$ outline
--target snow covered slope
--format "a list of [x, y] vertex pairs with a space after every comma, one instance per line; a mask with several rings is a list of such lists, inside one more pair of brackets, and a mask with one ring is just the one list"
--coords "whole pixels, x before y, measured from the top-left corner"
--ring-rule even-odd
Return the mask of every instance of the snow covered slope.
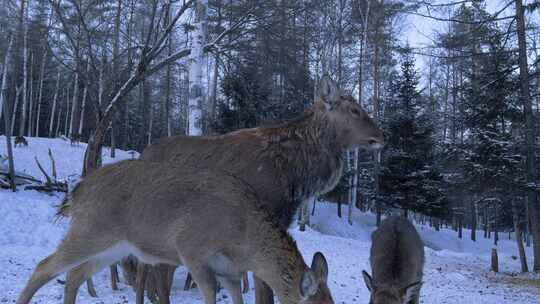
[[[513, 241], [502, 240], [499, 246], [500, 256], [500, 269], [505, 273], [496, 275], [489, 274], [489, 256], [491, 242], [482, 238], [476, 243], [466, 240], [459, 240], [453, 231], [436, 232], [427, 227], [417, 226], [426, 243], [426, 264], [422, 303], [490, 304], [519, 303], [540, 303], [540, 289], [537, 282], [525, 276], [514, 277], [510, 274], [519, 270], [519, 263], [510, 257], [518, 253]], [[10, 192], [6, 190], [0, 190], [0, 303], [13, 303], [38, 262], [52, 252], [61, 239], [68, 226], [68, 221], [54, 222], [55, 207], [63, 199], [62, 195], [49, 195], [31, 191]], [[330, 267], [329, 284], [334, 296], [335, 303], [368, 303], [369, 294], [362, 280], [361, 269], [369, 270], [370, 233], [375, 229], [374, 217], [355, 210], [354, 225], [348, 225], [345, 219], [336, 218], [335, 205], [319, 203], [312, 221], [313, 227], [304, 233], [292, 227], [291, 232], [309, 264], [314, 251], [322, 251], [327, 258]], [[56, 159], [60, 178], [77, 177], [80, 173], [85, 145], [73, 146], [61, 139], [49, 139], [29, 138], [29, 147], [17, 148], [15, 158], [17, 170], [24, 171], [36, 176], [40, 176], [34, 160], [35, 155], [48, 170], [47, 148], [51, 148]], [[121, 282], [119, 291], [112, 291], [108, 285], [108, 273], [105, 269], [94, 277], [99, 298], [90, 298], [84, 286], [79, 290], [78, 303], [134, 303], [134, 292]], [[172, 303], [187, 304], [203, 303], [197, 290], [183, 291], [182, 286], [186, 269], [178, 268], [172, 296]], [[37, 293], [32, 303], [62, 303], [63, 285], [53, 280]], [[118, 151], [116, 160], [105, 158], [105, 163], [132, 157], [127, 152]], [[232, 303], [226, 292], [221, 291], [218, 296], [218, 303]], [[0, 136], [0, 154], [5, 154], [5, 139]], [[253, 303], [253, 289], [245, 297], [246, 303]]]

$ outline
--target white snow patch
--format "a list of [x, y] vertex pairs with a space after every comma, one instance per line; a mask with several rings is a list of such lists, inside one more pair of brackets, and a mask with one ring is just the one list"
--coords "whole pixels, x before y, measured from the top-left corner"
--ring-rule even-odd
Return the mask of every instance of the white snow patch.
[[[514, 275], [519, 269], [519, 261], [511, 258], [517, 254], [516, 242], [502, 238], [498, 246], [501, 274], [489, 273], [489, 259], [492, 243], [479, 233], [477, 243], [468, 239], [468, 231], [464, 231], [464, 239], [458, 239], [454, 231], [442, 229], [439, 233], [426, 226], [416, 225], [426, 244], [426, 264], [421, 303], [489, 304], [540, 303], [539, 277], [534, 275]], [[16, 193], [0, 189], [0, 303], [14, 303], [37, 263], [51, 253], [62, 238], [68, 226], [68, 221], [54, 222], [55, 207], [64, 199], [62, 194], [49, 195], [32, 191], [20, 191]], [[375, 229], [375, 216], [354, 210], [352, 227], [345, 218], [336, 217], [336, 204], [318, 203], [312, 221], [312, 227], [301, 233], [295, 226], [290, 231], [309, 265], [314, 252], [322, 251], [329, 263], [329, 285], [336, 303], [368, 303], [369, 295], [361, 276], [362, 269], [369, 270], [370, 233]], [[29, 146], [15, 149], [15, 164], [17, 169], [41, 178], [33, 157], [37, 156], [45, 167], [49, 166], [47, 149], [51, 148], [57, 163], [59, 178], [79, 179], [85, 145], [73, 146], [60, 139], [28, 138]], [[99, 298], [90, 298], [84, 286], [79, 289], [77, 303], [135, 303], [134, 291], [130, 287], [121, 283], [119, 292], [110, 290], [108, 270], [103, 270], [94, 277]], [[202, 298], [197, 290], [183, 291], [182, 287], [186, 272], [185, 268], [178, 268], [172, 294], [172, 302], [182, 304], [203, 303]], [[59, 303], [62, 299], [64, 286], [54, 280], [38, 291], [31, 303]], [[120, 149], [115, 160], [105, 157], [105, 163], [132, 157]], [[232, 303], [230, 298], [223, 289], [218, 295], [218, 303]], [[254, 303], [253, 288], [245, 297], [246, 303]], [[5, 138], [0, 136], [0, 154], [5, 154]], [[531, 249], [527, 248], [528, 256], [532, 258]], [[103, 154], [109, 154], [106, 148]]]

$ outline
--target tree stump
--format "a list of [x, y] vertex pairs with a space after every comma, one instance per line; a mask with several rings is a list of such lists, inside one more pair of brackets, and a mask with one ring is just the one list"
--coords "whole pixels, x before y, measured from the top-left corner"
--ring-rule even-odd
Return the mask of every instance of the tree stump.
[[496, 248], [492, 248], [491, 257], [491, 271], [498, 273], [499, 271], [499, 266], [497, 250]]

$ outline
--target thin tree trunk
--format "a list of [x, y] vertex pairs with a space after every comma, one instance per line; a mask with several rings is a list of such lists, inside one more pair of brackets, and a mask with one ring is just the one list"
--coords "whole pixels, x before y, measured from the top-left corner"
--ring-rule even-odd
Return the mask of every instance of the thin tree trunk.
[[360, 48], [359, 61], [359, 71], [358, 80], [359, 84], [358, 93], [358, 102], [362, 105], [364, 104], [363, 97], [363, 85], [364, 87], [363, 80], [364, 62], [365, 50], [367, 49], [368, 29], [368, 23], [370, 11], [370, 7], [371, 1], [367, 1], [367, 6], [364, 17], [364, 22], [362, 31], [361, 36]]
[[58, 71], [57, 76], [57, 78], [55, 90], [53, 98], [53, 105], [52, 105], [50, 121], [49, 127], [49, 131], [48, 133], [49, 137], [53, 137], [53, 131], [55, 115], [57, 105], [57, 101], [59, 89], [60, 73], [60, 71]]
[[69, 123], [70, 103], [70, 99], [69, 92], [70, 94], [70, 89], [69, 85], [68, 85], [66, 93], [66, 110], [64, 126], [64, 136], [68, 136], [68, 132], [69, 128], [68, 123]]
[[[167, 131], [167, 137], [173, 136], [172, 135], [172, 129], [170, 116], [171, 98], [171, 65], [169, 64], [166, 69], [166, 83], [165, 106], [165, 120]], [[170, 56], [172, 53], [172, 40], [173, 39], [169, 38], [167, 44], [168, 42], [168, 55]]]
[[35, 136], [39, 138], [40, 126], [41, 106], [42, 102], [43, 90], [43, 85], [45, 73], [45, 69], [47, 54], [47, 49], [46, 47], [43, 55], [40, 73], [40, 77], [38, 99], [38, 104], [36, 116], [36, 121]]
[[78, 126], [77, 116], [78, 106], [79, 108], [78, 103], [79, 99], [78, 98], [79, 85], [78, 68], [75, 73], [75, 81], [74, 79], [73, 97], [72, 95], [73, 100], [71, 106], [71, 116], [69, 126], [69, 130], [68, 137], [72, 139], [73, 139], [76, 134]]
[[[23, 75], [22, 96], [22, 100], [21, 117], [19, 131], [19, 136], [24, 136], [25, 133], [27, 108], [28, 86], [28, 37], [27, 39], [28, 33], [28, 28], [27, 24], [28, 20], [28, 9], [27, 7], [24, 13], [23, 30], [24, 35], [23, 38]], [[23, 8], [24, 10], [24, 0], [22, 2]]]
[[471, 208], [472, 206], [471, 223], [471, 240], [475, 242], [476, 240], [477, 221], [477, 212], [476, 201], [473, 199]]
[[10, 132], [12, 135], [14, 134], [16, 117], [17, 112], [20, 99], [21, 91], [22, 90], [21, 87], [17, 87], [16, 90], [15, 98], [14, 103], [15, 103], [11, 114]]
[[516, 202], [513, 199], [512, 204], [513, 218], [515, 234], [519, 255], [521, 267], [521, 272], [529, 272], [528, 267], [526, 253], [524, 248], [523, 239], [523, 233], [521, 227], [521, 223], [519, 213]]
[[[77, 135], [79, 140], [81, 140], [83, 131], [85, 114], [86, 101], [87, 99], [88, 87], [89, 86], [85, 85], [83, 91], [81, 110], [80, 114], [78, 130]], [[86, 70], [86, 74], [88, 75], [90, 71], [90, 61], [88, 61], [87, 64]]]
[[[536, 178], [535, 141], [533, 114], [531, 98], [529, 90], [529, 75], [527, 59], [527, 43], [526, 39], [523, 0], [515, 0], [516, 14], [516, 22], [518, 38], [519, 63], [520, 75], [520, 97], [522, 101], [525, 119], [525, 137], [526, 161], [527, 183], [533, 183], [537, 182]], [[534, 244], [533, 248], [534, 254], [534, 266], [533, 268], [535, 272], [540, 272], [540, 206], [537, 195], [533, 189], [527, 190], [527, 201], [531, 218], [533, 240]]]
[[340, 195], [338, 196], [337, 209], [337, 214], [339, 218], [342, 218], [342, 195]]
[[54, 137], [58, 137], [61, 125], [62, 109], [62, 108], [59, 104], [58, 109], [58, 111], [56, 127], [54, 134]]
[[305, 231], [306, 226], [309, 226], [310, 215], [309, 208], [309, 204], [312, 200], [312, 198], [310, 198], [306, 200], [301, 204], [299, 215], [299, 230], [301, 231]]
[[147, 146], [151, 145], [152, 141], [153, 122], [154, 118], [154, 112], [153, 107], [150, 103], [149, 123], [149, 124], [147, 136]]
[[9, 42], [4, 61], [4, 66], [2, 76], [2, 86], [0, 92], [0, 111], [3, 111], [4, 115], [4, 122], [6, 141], [6, 145], [8, 156], [8, 168], [10, 179], [10, 185], [13, 192], [17, 191], [16, 190], [15, 179], [15, 171], [14, 166], [12, 145], [11, 141], [11, 137], [10, 106], [9, 102], [7, 101], [8, 81], [7, 75], [9, 71], [11, 52], [13, 43], [13, 39], [11, 36]]
[[33, 136], [33, 121], [34, 123], [33, 116], [34, 105], [33, 86], [33, 70], [34, 66], [33, 64], [34, 58], [33, 53], [31, 53], [30, 60], [30, 70], [28, 82], [29, 82], [29, 94], [28, 99], [29, 103], [28, 110], [28, 121], [27, 136]]
[[349, 210], [348, 221], [351, 226], [353, 223], [352, 219], [353, 207], [356, 206], [357, 201], [358, 185], [358, 164], [359, 150], [360, 149], [356, 148], [353, 151], [353, 169], [351, 201], [349, 203]]

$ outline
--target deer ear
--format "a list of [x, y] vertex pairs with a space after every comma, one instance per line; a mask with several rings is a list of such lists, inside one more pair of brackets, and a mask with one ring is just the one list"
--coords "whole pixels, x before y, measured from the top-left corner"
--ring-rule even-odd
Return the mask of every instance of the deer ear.
[[302, 298], [307, 298], [316, 294], [318, 288], [318, 284], [317, 279], [315, 275], [312, 270], [306, 270], [302, 275], [300, 282], [300, 294]]
[[419, 281], [409, 285], [402, 289], [403, 299], [403, 303], [408, 303], [412, 301], [416, 296], [418, 296], [423, 283]]
[[328, 265], [326, 260], [324, 256], [321, 252], [318, 252], [314, 254], [311, 266], [311, 269], [314, 273], [317, 279], [321, 281], [326, 283], [327, 282], [328, 274]]
[[370, 292], [373, 292], [374, 289], [372, 277], [365, 271], [362, 271], [362, 273], [366, 286]]
[[331, 106], [339, 100], [340, 94], [337, 84], [330, 76], [326, 75], [319, 81], [317, 90], [316, 99], [325, 102], [327, 105]]

